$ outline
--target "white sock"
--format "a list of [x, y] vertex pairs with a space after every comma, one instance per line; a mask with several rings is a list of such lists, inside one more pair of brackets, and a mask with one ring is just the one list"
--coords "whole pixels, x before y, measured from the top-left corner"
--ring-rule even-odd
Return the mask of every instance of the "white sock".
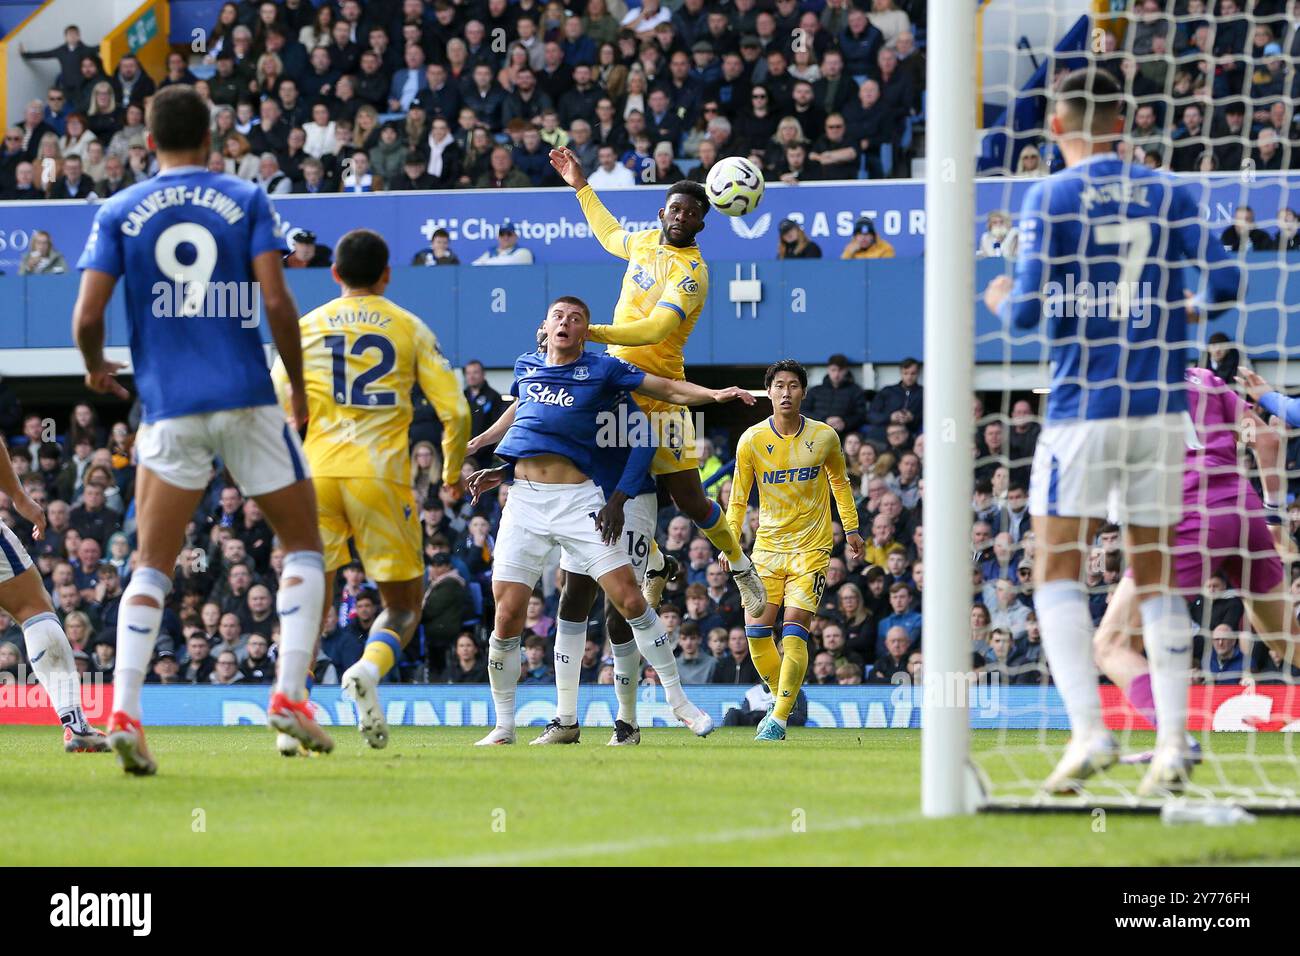
[[730, 562], [730, 566], [733, 572], [742, 573], [749, 569], [752, 563], [749, 557], [742, 552], [740, 561]]
[[489, 640], [488, 660], [490, 685], [496, 713], [496, 728], [513, 731], [515, 727], [515, 698], [522, 665], [519, 652], [521, 637], [499, 638], [494, 633]]
[[636, 698], [641, 657], [640, 651], [635, 640], [613, 645], [614, 665], [614, 685], [618, 706], [616, 719], [637, 727], [636, 710]]
[[22, 623], [28, 659], [40, 683], [45, 689], [62, 725], [72, 727], [74, 731], [83, 732], [89, 729], [80, 703], [80, 680], [72, 655], [72, 648], [54, 612], [43, 612]]
[[1051, 581], [1037, 588], [1034, 595], [1035, 610], [1041, 624], [1042, 640], [1053, 680], [1065, 704], [1073, 736], [1082, 737], [1104, 729], [1098, 690], [1099, 673], [1094, 660], [1092, 643], [1093, 627], [1085, 592], [1081, 583], [1073, 581]]
[[557, 631], [554, 646], [554, 661], [557, 702], [556, 717], [563, 726], [571, 726], [577, 723], [577, 701], [581, 670], [581, 663], [586, 641], [587, 621], [572, 622], [557, 618]]
[[647, 608], [644, 614], [627, 622], [633, 630], [640, 653], [655, 670], [669, 705], [674, 708], [689, 702], [681, 687], [680, 678], [670, 642], [660, 618], [653, 609]]
[[[280, 578], [281, 582], [276, 601], [280, 624], [280, 645], [276, 689], [293, 700], [302, 700], [306, 695], [306, 679], [315, 657], [315, 645], [319, 635], [324, 599], [324, 561], [321, 552], [298, 551], [286, 554]], [[299, 579], [296, 584], [284, 584], [291, 578]]]
[[358, 661], [356, 665], [364, 671], [373, 681], [378, 682], [382, 676], [379, 672], [378, 666], [371, 661], [366, 660], [363, 658]]
[[[138, 721], [141, 716], [140, 692], [155, 648], [162, 615], [162, 606], [171, 587], [171, 580], [164, 573], [150, 567], [139, 567], [133, 573], [119, 604], [114, 674], [114, 710], [123, 712]], [[136, 596], [150, 597], [157, 606], [131, 603]]]
[[1151, 685], [1157, 717], [1157, 747], [1170, 746], [1183, 748], [1187, 721], [1192, 637], [1191, 624], [1184, 600], [1174, 595], [1160, 594], [1144, 599], [1140, 605], [1145, 645], [1150, 667]]

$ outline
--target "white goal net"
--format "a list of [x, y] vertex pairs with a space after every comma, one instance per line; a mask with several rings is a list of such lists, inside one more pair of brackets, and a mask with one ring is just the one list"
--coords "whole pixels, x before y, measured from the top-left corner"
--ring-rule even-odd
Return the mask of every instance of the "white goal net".
[[[969, 628], [971, 757], [982, 783], [984, 808], [1160, 808], [1169, 792], [1142, 795], [1160, 678], [1150, 671], [1136, 582], [1157, 558], [1192, 618], [1191, 647], [1186, 651], [1188, 798], [1289, 813], [1300, 809], [1300, 767], [1293, 741], [1300, 724], [1296, 638], [1300, 465], [1300, 422], [1300, 364], [1287, 361], [1300, 342], [1300, 229], [1300, 3], [1263, 0], [1131, 0], [1094, 7], [1048, 0], [993, 0], [977, 12], [976, 84], [980, 88], [975, 196], [974, 491], [969, 519], [972, 578]], [[1036, 579], [1066, 551], [1081, 555], [1081, 577], [1095, 638], [1097, 702], [1121, 759], [1103, 772], [1082, 775], [1070, 792], [1047, 796], [1042, 789], [1070, 739], [1069, 657], [1042, 639], [1048, 618]], [[1144, 170], [1123, 174], [1111, 193], [1096, 187], [1074, 203], [1027, 199], [1048, 174], [1108, 159], [1073, 157], [1050, 127], [1063, 82], [1080, 68], [1112, 78], [1122, 101], [1114, 149], [1133, 167], [1172, 172], [1185, 187], [1151, 186]], [[1091, 478], [1111, 470], [1128, 471], [1106, 521], [1062, 545], [1037, 540], [1027, 517], [1031, 466], [1046, 429], [1070, 413], [1072, 390], [1094, 410], [1109, 402], [1120, 420], [1168, 412], [1164, 441], [1180, 445], [1173, 468], [1194, 473], [1168, 501], [1170, 462], [1162, 443], [1131, 434], [1118, 444], [1093, 445], [1081, 429], [1052, 431], [1052, 470], [1043, 469], [1031, 494], [1061, 517], [1092, 496]], [[988, 309], [981, 294], [998, 275], [1014, 276], [1028, 255], [1043, 266], [1031, 305], [1042, 321], [1007, 325]], [[1174, 531], [1171, 546], [1125, 548], [1142, 502], [1160, 499]], [[1114, 202], [1142, 204], [1142, 187], [1161, 209], [1154, 223], [1104, 215]], [[1215, 298], [1234, 265], [1240, 272], [1240, 300], [1221, 308]], [[1095, 130], [1107, 106], [1089, 102], [1082, 125]], [[1051, 354], [1079, 362], [1052, 379]], [[1194, 297], [1185, 328], [1184, 289]], [[1009, 315], [1027, 306], [1013, 295]], [[1185, 386], [1182, 366], [1198, 371]], [[1178, 414], [1188, 393], [1191, 414]]]

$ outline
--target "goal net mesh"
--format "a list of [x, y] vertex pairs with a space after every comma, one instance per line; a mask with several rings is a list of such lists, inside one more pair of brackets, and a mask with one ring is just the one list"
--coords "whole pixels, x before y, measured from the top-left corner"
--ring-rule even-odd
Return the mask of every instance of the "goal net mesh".
[[[1291, 3], [1181, 0], [1134, 0], [1079, 17], [1078, 4], [996, 0], [981, 7], [978, 59], [983, 112], [976, 203], [977, 292], [999, 274], [1013, 275], [1019, 250], [1023, 196], [1040, 177], [1064, 168], [1050, 125], [1054, 92], [1068, 72], [1081, 68], [1111, 73], [1123, 91], [1120, 155], [1133, 163], [1171, 171], [1196, 190], [1202, 232], [1199, 253], [1184, 261], [1168, 240], [1152, 244], [1113, 225], [1043, 219], [1041, 248], [1060, 259], [1082, 253], [1081, 224], [1095, 245], [1110, 242], [1121, 279], [1136, 278], [1158, 256], [1189, 290], [1205, 292], [1210, 243], [1227, 249], [1242, 271], [1241, 304], [1222, 310], [1197, 308], [1200, 319], [1180, 336], [1166, 328], [1166, 356], [1227, 380], [1208, 390], [1196, 418], [1173, 440], [1209, 447], [1225, 428], [1236, 433], [1227, 464], [1198, 458], [1199, 470], [1239, 473], [1254, 491], [1190, 504], [1198, 519], [1163, 555], [1175, 568], [1197, 567], [1193, 586], [1184, 570], [1176, 589], [1193, 619], [1188, 728], [1199, 753], [1187, 797], [1290, 812], [1300, 808], [1300, 766], [1293, 740], [1300, 727], [1300, 691], [1287, 655], [1296, 653], [1296, 535], [1300, 512], [1288, 506], [1300, 485], [1300, 433], [1255, 404], [1236, 376], [1252, 369], [1280, 393], [1300, 392], [1300, 369], [1287, 358], [1300, 341], [1300, 282], [1291, 281], [1300, 262], [1299, 206], [1300, 132], [1292, 107], [1300, 94], [1300, 41]], [[971, 696], [972, 752], [988, 808], [1157, 807], [1136, 795], [1146, 765], [1122, 763], [1090, 778], [1075, 795], [1048, 798], [1039, 790], [1066, 746], [1069, 724], [1033, 610], [1033, 566], [1049, 558], [1020, 508], [1046, 420], [1051, 322], [1046, 318], [1032, 330], [1007, 327], [976, 302], [976, 454], [972, 528]], [[1105, 619], [1131, 562], [1122, 548], [1126, 529], [1108, 524], [1081, 536], [1090, 614], [1115, 646], [1142, 653], [1140, 616], [1116, 613]], [[1118, 288], [1056, 288], [1039, 291], [1043, 311], [1075, 309], [1085, 350], [1105, 342], [1089, 315], [1108, 314], [1116, 320], [1115, 341], [1125, 341], [1121, 322], [1137, 321], [1154, 298], [1176, 310], [1169, 287], [1143, 288], [1121, 281]], [[1126, 694], [1143, 658], [1108, 651], [1098, 657], [1113, 674], [1098, 681], [1103, 717], [1126, 758], [1151, 750], [1155, 735], [1140, 690]], [[1276, 552], [1251, 535], [1252, 518], [1264, 516], [1255, 496], [1276, 505]], [[1237, 395], [1259, 413], [1220, 422], [1204, 407], [1239, 409]], [[1175, 500], [1169, 520], [1177, 524], [1184, 507]], [[1156, 460], [1130, 468], [1159, 470]], [[1093, 459], [1090, 469], [1119, 463]]]

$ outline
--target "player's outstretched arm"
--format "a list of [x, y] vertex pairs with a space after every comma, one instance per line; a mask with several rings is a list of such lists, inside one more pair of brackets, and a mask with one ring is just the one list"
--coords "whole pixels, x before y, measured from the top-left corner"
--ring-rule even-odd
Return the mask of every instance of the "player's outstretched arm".
[[468, 403], [446, 359], [438, 347], [436, 338], [426, 326], [421, 325], [417, 353], [417, 379], [423, 392], [432, 405], [443, 426], [442, 450], [443, 460], [443, 483], [453, 486], [458, 485], [471, 429], [471, 415]]
[[8, 495], [19, 514], [34, 525], [33, 538], [39, 540], [44, 536], [46, 518], [43, 510], [27, 493], [14, 471], [10, 457], [4, 444], [0, 441], [0, 491]]
[[720, 404], [738, 400], [747, 405], [755, 404], [755, 397], [744, 389], [734, 386], [721, 389], [708, 389], [683, 380], [671, 380], [647, 373], [637, 391], [650, 397], [673, 404], [690, 406], [716, 403]]
[[285, 280], [281, 256], [278, 251], [266, 251], [253, 258], [252, 266], [273, 342], [276, 347], [291, 389], [290, 401], [296, 428], [300, 429], [306, 424], [308, 415], [302, 363], [301, 338], [297, 306]]
[[129, 392], [116, 380], [115, 375], [125, 365], [105, 359], [103, 351], [105, 336], [105, 312], [116, 284], [114, 275], [88, 267], [82, 274], [78, 297], [73, 309], [73, 338], [82, 354], [86, 369], [85, 385], [99, 394], [110, 394], [122, 399], [129, 399]]
[[518, 405], [518, 400], [511, 403], [499, 418], [489, 427], [469, 441], [466, 448], [466, 456], [473, 456], [486, 447], [499, 444], [514, 421]]
[[606, 250], [612, 254], [624, 259], [629, 258], [628, 247], [629, 233], [622, 229], [618, 222], [606, 208], [589, 185], [582, 170], [581, 162], [573, 152], [567, 148], [551, 149], [549, 156], [551, 165], [566, 183], [574, 189], [585, 217], [594, 235]]
[[1283, 419], [1288, 427], [1295, 428], [1300, 427], [1300, 399], [1287, 398], [1278, 392], [1257, 373], [1250, 369], [1244, 369], [1238, 372], [1237, 381], [1257, 404], [1270, 414]]

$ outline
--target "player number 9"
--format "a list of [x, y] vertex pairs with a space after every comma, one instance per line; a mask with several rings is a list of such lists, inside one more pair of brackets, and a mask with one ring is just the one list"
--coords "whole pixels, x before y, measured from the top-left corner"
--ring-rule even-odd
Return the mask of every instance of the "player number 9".
[[[208, 229], [196, 223], [186, 222], [173, 224], [160, 234], [155, 245], [155, 259], [160, 271], [181, 285], [183, 292], [181, 315], [185, 317], [197, 316], [202, 312], [208, 284], [217, 263], [218, 249], [216, 240]], [[178, 248], [187, 242], [195, 249], [194, 261], [188, 265], [181, 262], [177, 256]]]

